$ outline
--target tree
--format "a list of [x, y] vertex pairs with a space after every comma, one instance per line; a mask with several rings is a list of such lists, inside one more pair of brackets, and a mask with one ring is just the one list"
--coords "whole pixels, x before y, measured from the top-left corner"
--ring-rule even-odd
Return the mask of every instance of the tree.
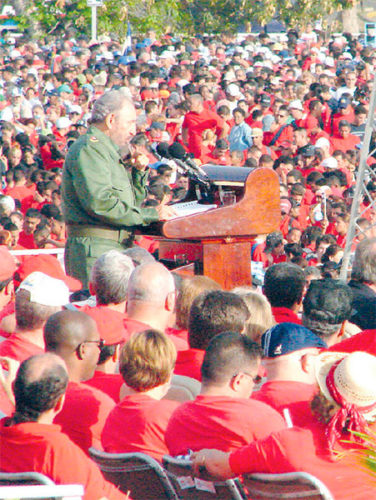
[[[105, 0], [103, 7], [98, 8], [97, 22], [98, 34], [106, 34], [115, 33], [121, 38], [125, 37], [127, 29], [127, 16], [130, 21], [134, 32], [144, 32], [148, 29], [154, 29], [159, 32], [163, 32], [167, 24], [171, 25], [173, 29], [184, 29], [187, 22], [187, 16], [180, 8], [180, 3], [176, 0]], [[87, 6], [87, 0], [17, 0], [21, 6], [17, 13], [17, 19], [21, 28], [26, 29], [33, 23], [37, 25], [40, 37], [59, 28], [63, 29], [74, 28], [81, 33], [90, 34], [91, 8]]]

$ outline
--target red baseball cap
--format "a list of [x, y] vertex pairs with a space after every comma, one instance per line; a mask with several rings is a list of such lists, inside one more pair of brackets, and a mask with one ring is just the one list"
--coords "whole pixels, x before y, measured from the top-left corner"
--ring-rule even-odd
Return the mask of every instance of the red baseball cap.
[[99, 306], [90, 308], [92, 307], [85, 308], [84, 312], [90, 316], [96, 321], [97, 327], [100, 337], [104, 340], [106, 345], [112, 345], [119, 344], [126, 341], [129, 335], [124, 325], [124, 315], [105, 306]]
[[52, 255], [45, 254], [31, 256], [25, 259], [18, 269], [15, 277], [16, 285], [23, 281], [30, 274], [35, 271], [39, 271], [53, 278], [62, 280], [68, 287], [71, 292], [77, 291], [82, 288], [81, 282], [77, 279], [66, 275], [57, 258]]

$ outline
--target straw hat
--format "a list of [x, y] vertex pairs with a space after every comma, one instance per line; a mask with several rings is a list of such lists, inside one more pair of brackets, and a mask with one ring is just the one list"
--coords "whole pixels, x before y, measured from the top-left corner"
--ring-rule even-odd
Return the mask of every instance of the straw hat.
[[[365, 352], [359, 352], [347, 353], [325, 352], [319, 355], [316, 362], [315, 371], [316, 378], [321, 391], [329, 401], [334, 401], [328, 389], [326, 380], [330, 370], [335, 363], [342, 359], [334, 371], [334, 382], [338, 391], [347, 402], [360, 408], [370, 406], [376, 404], [376, 357]], [[376, 408], [362, 414], [367, 419], [372, 419], [376, 414]]]

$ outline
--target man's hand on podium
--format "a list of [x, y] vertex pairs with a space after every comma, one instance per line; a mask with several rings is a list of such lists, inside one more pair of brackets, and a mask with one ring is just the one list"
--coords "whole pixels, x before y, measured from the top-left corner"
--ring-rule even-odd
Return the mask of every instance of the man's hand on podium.
[[178, 213], [174, 210], [172, 206], [162, 204], [156, 207], [155, 207], [158, 213], [159, 217], [160, 220], [164, 221], [172, 219], [176, 217]]

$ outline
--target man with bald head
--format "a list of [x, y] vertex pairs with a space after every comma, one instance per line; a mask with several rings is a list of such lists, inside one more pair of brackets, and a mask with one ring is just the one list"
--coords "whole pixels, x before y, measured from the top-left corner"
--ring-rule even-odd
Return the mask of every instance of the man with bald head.
[[0, 421], [0, 435], [1, 439], [0, 458], [0, 471], [5, 472], [18, 472], [31, 471], [45, 474], [57, 484], [82, 484], [84, 488], [84, 500], [90, 500], [94, 498], [125, 499], [124, 495], [111, 484], [105, 481], [97, 466], [73, 443], [63, 434], [58, 426], [53, 424], [55, 416], [63, 409], [64, 397], [68, 384], [68, 373], [64, 362], [60, 357], [50, 353], [31, 356], [20, 365], [14, 384], [14, 392], [16, 403], [15, 411], [11, 417], [6, 417]]
[[[160, 263], [156, 262], [151, 262], [140, 265], [136, 268], [131, 275], [128, 286], [127, 307], [127, 317], [124, 322], [129, 334], [130, 335], [136, 332], [145, 330], [151, 328], [167, 333], [166, 330], [173, 324], [175, 307], [176, 291], [173, 277], [170, 271]], [[170, 335], [171, 340], [173, 341], [177, 350], [181, 350], [189, 348], [187, 342], [174, 335]]]
[[172, 208], [163, 205], [153, 208], [140, 208], [146, 194], [145, 187], [149, 171], [147, 157], [138, 154], [132, 157], [131, 162], [126, 166], [121, 157], [136, 129], [136, 111], [134, 105], [121, 90], [111, 90], [96, 100], [92, 110], [91, 125], [87, 133], [79, 138], [70, 148], [65, 160], [62, 184], [62, 200], [63, 212], [67, 227], [68, 237], [65, 252], [65, 263], [68, 274], [81, 280], [84, 289], [88, 289], [90, 270], [97, 258], [106, 251], [113, 249], [121, 250], [132, 245], [134, 226], [145, 225], [158, 220], [169, 218], [173, 212]]
[[63, 431], [81, 448], [87, 453], [88, 449], [92, 446], [101, 450], [100, 440], [102, 429], [108, 415], [115, 405], [113, 400], [106, 394], [95, 388], [82, 383], [93, 376], [99, 357], [103, 343], [98, 332], [96, 322], [85, 313], [78, 311], [65, 310], [52, 315], [47, 321], [44, 328], [44, 338], [47, 352], [53, 352], [64, 360], [68, 371], [69, 379], [64, 405], [54, 422], [61, 425]]

